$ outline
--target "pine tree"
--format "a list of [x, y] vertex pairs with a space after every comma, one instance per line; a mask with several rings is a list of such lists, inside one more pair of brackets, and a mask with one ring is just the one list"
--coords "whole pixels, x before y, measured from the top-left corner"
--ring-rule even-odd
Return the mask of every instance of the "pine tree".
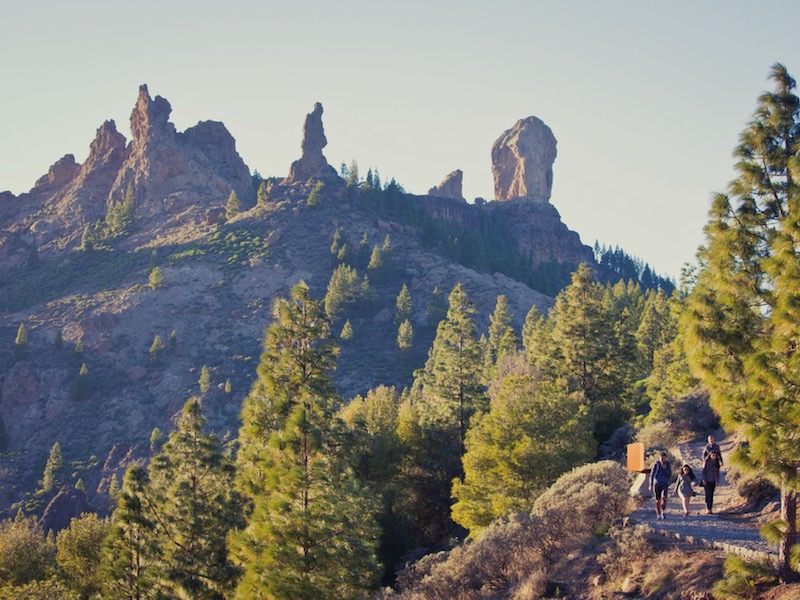
[[228, 220], [241, 213], [241, 204], [237, 194], [236, 194], [235, 190], [232, 190], [227, 200], [225, 207], [225, 216]]
[[[50, 577], [55, 572], [55, 547], [51, 537], [45, 535], [37, 516], [25, 516], [20, 509], [14, 519], [7, 519], [0, 521], [0, 583], [0, 591], [7, 586], [22, 586], [28, 583]], [[8, 593], [8, 598], [26, 598], [28, 594], [15, 594], [13, 588]]]
[[86, 252], [91, 252], [94, 248], [94, 238], [91, 227], [88, 223], [84, 227], [82, 235], [79, 250]]
[[79, 359], [82, 359], [84, 354], [84, 346], [82, 340], [82, 338], [79, 338], [76, 342], [74, 350], [76, 355]]
[[782, 580], [796, 579], [790, 560], [791, 549], [797, 542], [797, 491], [800, 486], [800, 448], [795, 441], [800, 435], [800, 388], [794, 383], [800, 380], [800, 326], [797, 298], [800, 291], [800, 261], [796, 249], [800, 240], [800, 101], [794, 92], [796, 84], [783, 65], [777, 64], [770, 69], [775, 91], [762, 94], [751, 122], [742, 133], [736, 152], [738, 177], [731, 182], [727, 194], [718, 194], [713, 202], [705, 232], [707, 241], [699, 255], [700, 270], [681, 322], [687, 329], [686, 350], [692, 367], [711, 392], [711, 403], [729, 429], [739, 428], [750, 442], [735, 453], [734, 459], [771, 480], [782, 489], [781, 526], [770, 531], [779, 531], [779, 568]]
[[341, 316], [347, 307], [355, 304], [369, 295], [369, 284], [367, 278], [360, 279], [356, 269], [345, 264], [340, 264], [333, 272], [329, 281], [324, 302], [326, 314], [334, 321]]
[[358, 164], [355, 160], [352, 160], [347, 170], [346, 185], [351, 188], [357, 186], [360, 181], [359, 173]]
[[26, 329], [24, 323], [20, 323], [15, 340], [14, 351], [14, 359], [19, 361], [27, 357], [28, 351], [28, 334]]
[[203, 365], [199, 376], [198, 383], [201, 395], [205, 395], [209, 391], [211, 384], [211, 377], [209, 368], [205, 365]]
[[374, 516], [378, 503], [358, 482], [341, 453], [339, 422], [333, 415], [339, 403], [329, 372], [334, 368], [337, 351], [328, 320], [320, 304], [311, 297], [307, 286], [302, 282], [293, 288], [288, 299], [278, 298], [273, 309], [274, 322], [268, 327], [256, 383], [243, 404], [237, 481], [250, 503], [246, 528], [233, 535], [234, 555], [246, 571], [236, 592], [239, 598], [351, 598], [363, 596], [374, 585], [378, 567], [375, 555], [378, 531]]
[[627, 366], [622, 342], [633, 344], [630, 318], [621, 319], [623, 311], [613, 302], [608, 290], [593, 280], [590, 268], [582, 263], [573, 275], [571, 284], [557, 296], [555, 305], [550, 311], [547, 327], [549, 338], [540, 348], [543, 353], [532, 357], [534, 363], [541, 368], [544, 376], [551, 381], [564, 377], [570, 392], [582, 394], [594, 417], [595, 425], [594, 435], [598, 442], [604, 441], [630, 416], [623, 397], [626, 388]]
[[227, 378], [224, 387], [224, 393], [227, 395], [231, 394], [232, 388], [231, 382], [230, 378]]
[[414, 338], [413, 333], [413, 328], [409, 320], [405, 319], [398, 327], [397, 342], [398, 348], [403, 351], [408, 350], [413, 347], [413, 342]]
[[453, 479], [463, 477], [461, 458], [464, 454], [466, 432], [473, 417], [486, 409], [488, 403], [481, 383], [482, 369], [482, 351], [472, 319], [475, 310], [462, 285], [457, 283], [449, 297], [449, 307], [446, 317], [440, 322], [424, 368], [415, 373], [414, 394], [414, 412], [418, 420], [419, 435], [412, 441], [414, 464], [409, 476], [413, 496], [412, 507], [419, 536], [427, 543], [439, 542], [449, 534], [452, 526], [450, 518], [450, 492]]
[[156, 266], [151, 271], [149, 277], [149, 287], [154, 290], [158, 288], [163, 286], [164, 282], [164, 277], [163, 272], [160, 267]]
[[266, 206], [269, 200], [269, 189], [266, 181], [262, 180], [259, 186], [257, 193], [257, 206]]
[[447, 301], [438, 286], [435, 286], [431, 298], [428, 304], [426, 313], [428, 326], [433, 328], [437, 327], [439, 322], [446, 316], [447, 310]]
[[240, 504], [238, 497], [233, 492], [234, 465], [232, 460], [223, 450], [221, 442], [216, 435], [205, 433], [205, 422], [199, 398], [190, 398], [183, 407], [176, 429], [150, 463], [150, 479], [144, 493], [147, 500], [147, 512], [157, 525], [158, 560], [154, 566], [154, 574], [171, 597], [218, 598], [233, 590], [238, 570], [228, 561], [227, 540], [228, 531], [239, 524]]
[[406, 284], [404, 283], [396, 299], [395, 306], [395, 324], [399, 324], [411, 318], [413, 309], [411, 295]]
[[488, 372], [484, 373], [485, 380], [489, 381], [494, 378], [496, 364], [502, 356], [516, 350], [518, 339], [513, 329], [512, 318], [506, 296], [500, 294], [496, 300], [496, 306], [490, 317], [490, 324], [488, 329], [487, 350], [487, 357], [486, 362]]
[[156, 452], [160, 449], [164, 441], [164, 435], [160, 428], [156, 427], [151, 431], [150, 440], [150, 448], [151, 452]]
[[63, 330], [60, 328], [56, 330], [54, 338], [54, 347], [59, 350], [63, 348]]
[[58, 532], [56, 539], [57, 553], [57, 562], [70, 588], [84, 598], [90, 598], [100, 591], [101, 580], [99, 571], [102, 553], [103, 543], [110, 530], [110, 522], [106, 519], [102, 519], [93, 513], [85, 513], [71, 520], [68, 528]]
[[120, 491], [120, 487], [118, 478], [116, 473], [113, 473], [110, 478], [108, 487], [109, 507], [111, 513], [116, 507], [118, 498]]
[[530, 513], [537, 497], [562, 474], [594, 457], [596, 446], [591, 435], [589, 415], [578, 398], [570, 396], [563, 384], [542, 382], [532, 375], [514, 374], [504, 378], [487, 414], [477, 419], [467, 435], [467, 450], [464, 456], [465, 481], [455, 480], [453, 484], [453, 519], [470, 530], [470, 535], [474, 536], [496, 519], [514, 512]]
[[446, 317], [440, 323], [424, 369], [419, 373], [422, 386], [422, 398], [419, 410], [423, 424], [438, 429], [455, 432], [461, 449], [471, 415], [485, 410], [487, 403], [481, 381], [481, 350], [476, 334], [476, 328], [472, 318], [475, 310], [462, 285], [457, 283], [448, 298], [449, 306]]
[[367, 268], [368, 270], [379, 271], [383, 267], [384, 263], [381, 253], [380, 249], [376, 244], [373, 248]]
[[164, 345], [160, 335], [156, 334], [149, 350], [150, 360], [155, 363], [159, 362], [163, 354], [164, 349]]
[[149, 478], [145, 469], [137, 466], [129, 468], [125, 474], [122, 487], [117, 496], [117, 505], [111, 517], [111, 530], [107, 538], [101, 561], [100, 570], [103, 583], [101, 597], [111, 600], [123, 599], [128, 600], [157, 597], [164, 591], [158, 580], [157, 568], [160, 551], [156, 535], [157, 523], [153, 521], [148, 513], [146, 491], [149, 484]]
[[113, 235], [117, 235], [129, 233], [133, 227], [135, 212], [135, 195], [133, 186], [130, 182], [127, 187], [122, 201], [113, 202], [113, 200], [109, 203], [106, 216], [106, 224]]
[[341, 331], [340, 336], [342, 340], [348, 340], [352, 339], [353, 335], [353, 329], [349, 319], [348, 319], [343, 326]]
[[56, 441], [51, 448], [47, 462], [44, 471], [41, 486], [43, 491], [48, 492], [61, 485], [63, 476], [63, 456], [59, 442]]
[[71, 391], [72, 398], [75, 400], [82, 400], [88, 398], [92, 392], [92, 385], [87, 364], [82, 362], [78, 377], [73, 386]]
[[318, 181], [312, 189], [307, 199], [307, 206], [317, 206], [320, 204], [325, 185], [322, 181]]
[[175, 352], [177, 348], [178, 341], [177, 340], [177, 334], [175, 330], [172, 330], [170, 334], [169, 341], [169, 348], [171, 352]]

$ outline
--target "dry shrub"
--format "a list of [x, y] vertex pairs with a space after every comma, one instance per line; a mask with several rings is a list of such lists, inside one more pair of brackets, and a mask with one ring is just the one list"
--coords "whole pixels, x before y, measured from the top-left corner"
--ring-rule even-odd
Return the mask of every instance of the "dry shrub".
[[607, 576], [609, 581], [615, 581], [631, 574], [633, 565], [649, 562], [654, 555], [654, 550], [648, 538], [648, 534], [643, 528], [633, 527], [613, 527], [609, 533], [613, 543], [597, 558], [598, 562]]
[[658, 421], [642, 428], [637, 434], [637, 441], [642, 442], [646, 450], [653, 449], [665, 450], [675, 445], [677, 440], [672, 423], [668, 421]]
[[618, 464], [608, 461], [582, 466], [564, 475], [537, 500], [532, 515], [518, 514], [495, 522], [476, 538], [455, 548], [448, 553], [440, 553], [426, 557], [405, 569], [397, 578], [398, 594], [385, 593], [381, 597], [402, 600], [485, 600], [492, 598], [535, 598], [544, 593], [550, 570], [570, 552], [580, 547], [615, 518], [621, 515], [627, 503], [627, 474]]

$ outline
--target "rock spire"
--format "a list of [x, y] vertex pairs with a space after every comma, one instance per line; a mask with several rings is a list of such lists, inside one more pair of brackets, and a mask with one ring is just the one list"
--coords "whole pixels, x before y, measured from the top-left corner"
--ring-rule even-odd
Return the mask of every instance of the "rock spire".
[[532, 116], [520, 120], [510, 129], [506, 131], [497, 139], [492, 148], [492, 168], [495, 185], [495, 199], [502, 201], [520, 198], [541, 202], [548, 202], [551, 195], [553, 176], [552, 166], [556, 157], [556, 140], [550, 128], [537, 117]]
[[305, 181], [311, 179], [329, 179], [338, 177], [336, 170], [329, 165], [321, 150], [328, 144], [322, 122], [323, 106], [317, 101], [312, 112], [307, 115], [303, 129], [302, 152], [301, 158], [292, 163], [289, 175], [286, 179], [286, 183]]

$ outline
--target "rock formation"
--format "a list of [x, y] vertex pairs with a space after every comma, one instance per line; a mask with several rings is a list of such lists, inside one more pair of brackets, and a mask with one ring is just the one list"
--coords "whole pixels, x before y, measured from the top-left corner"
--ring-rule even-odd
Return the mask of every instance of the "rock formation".
[[187, 224], [205, 222], [206, 212], [212, 207], [223, 207], [231, 191], [235, 190], [245, 208], [252, 204], [254, 197], [249, 170], [235, 150], [235, 141], [221, 122], [204, 121], [180, 134], [169, 120], [171, 106], [167, 100], [159, 96], [151, 98], [146, 85], [142, 85], [130, 121], [132, 139], [129, 145], [111, 119], [102, 124], [90, 146], [89, 156], [82, 166], [70, 155], [66, 155], [54, 164], [29, 193], [17, 197], [7, 194], [0, 196], [0, 224], [17, 236], [5, 237], [6, 255], [10, 252], [9, 240], [31, 245], [44, 254], [61, 252], [75, 247], [79, 242], [85, 225], [104, 220], [110, 204], [121, 201], [130, 185], [134, 189], [136, 230], [141, 240]]
[[71, 486], [63, 486], [48, 504], [44, 511], [41, 521], [42, 528], [47, 533], [52, 532], [58, 532], [69, 527], [71, 520], [80, 516], [85, 513], [94, 512], [84, 492]]
[[453, 199], [464, 200], [462, 188], [463, 178], [463, 173], [459, 168], [445, 177], [441, 184], [432, 188], [428, 191], [428, 195]]
[[55, 190], [62, 188], [72, 181], [80, 169], [80, 165], [76, 163], [73, 154], [67, 154], [51, 166], [47, 174], [38, 179], [34, 185], [32, 193], [51, 193]]
[[292, 163], [289, 174], [284, 183], [302, 182], [311, 179], [317, 179], [324, 180], [338, 177], [336, 170], [329, 165], [322, 152], [323, 148], [327, 145], [327, 139], [325, 135], [322, 120], [323, 106], [317, 101], [312, 112], [307, 115], [303, 130], [302, 151], [301, 158]]
[[556, 140], [550, 128], [535, 116], [520, 120], [510, 129], [506, 131], [497, 139], [492, 148], [492, 168], [495, 185], [495, 199], [503, 201], [520, 198], [541, 202], [548, 202], [551, 194], [553, 177], [552, 166], [556, 156]]
[[249, 170], [236, 151], [234, 140], [222, 123], [208, 121], [200, 123], [182, 133], [177, 133], [169, 118], [171, 107], [167, 100], [159, 96], [151, 98], [146, 85], [142, 85], [131, 118], [132, 139], [128, 157], [120, 169], [110, 192], [110, 201], [119, 203], [130, 185], [133, 189], [136, 202], [135, 218], [146, 223], [155, 218], [163, 224], [165, 217], [168, 223], [201, 222], [209, 206], [224, 205], [231, 191], [235, 191], [245, 206], [250, 203], [253, 195]]

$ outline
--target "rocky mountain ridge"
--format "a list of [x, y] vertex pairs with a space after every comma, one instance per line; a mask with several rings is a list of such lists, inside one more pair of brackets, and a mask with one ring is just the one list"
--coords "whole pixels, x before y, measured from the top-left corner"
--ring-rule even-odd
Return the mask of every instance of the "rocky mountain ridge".
[[[203, 364], [211, 370], [213, 386], [203, 399], [213, 428], [236, 435], [239, 406], [253, 379], [272, 300], [303, 278], [317, 297], [324, 297], [331, 272], [341, 260], [330, 252], [337, 231], [350, 248], [352, 264], [364, 275], [370, 249], [391, 240], [380, 271], [368, 273], [373, 297], [352, 313], [353, 340], [344, 341], [335, 382], [344, 400], [379, 384], [408, 385], [413, 370], [421, 366], [436, 329], [427, 316], [436, 289], [445, 295], [461, 281], [476, 306], [478, 326], [484, 330], [498, 294], [506, 294], [518, 328], [532, 305], [546, 312], [552, 299], [516, 278], [450, 257], [436, 237], [452, 226], [464, 252], [492, 232], [481, 231], [492, 223], [528, 266], [557, 265], [567, 273], [593, 255], [563, 223], [551, 203], [525, 196], [473, 206], [462, 200], [456, 175], [442, 196], [410, 196], [395, 186], [380, 190], [346, 185], [322, 154], [326, 144], [320, 103], [306, 116], [301, 155], [285, 178], [270, 179], [268, 198], [256, 205], [253, 178], [235, 148], [235, 140], [221, 122], [204, 121], [180, 133], [169, 120], [171, 104], [142, 85], [131, 118], [131, 140], [127, 142], [111, 120], [101, 125], [82, 165], [70, 154], [57, 161], [26, 195], [0, 194], [0, 333], [8, 342], [0, 347], [0, 510], [25, 497], [40, 476], [49, 447], [57, 440], [85, 484], [90, 501], [101, 506], [110, 474], [145, 455], [151, 429], [169, 430], [170, 420], [189, 395], [198, 394], [197, 379]], [[110, 208], [123, 201], [130, 190], [134, 197], [133, 228], [127, 234], [112, 236], [96, 247], [80, 250], [82, 232], [105, 220]], [[395, 348], [394, 301], [403, 283], [409, 286], [414, 304], [415, 344], [410, 354]], [[85, 364], [92, 380], [91, 393], [82, 398], [74, 393], [79, 370]], [[219, 222], [231, 190], [241, 199], [241, 213]], [[16, 356], [13, 341], [21, 322], [29, 336], [25, 356]], [[517, 169], [519, 182], [508, 189], [531, 190], [532, 167]], [[147, 277], [156, 265], [163, 272], [163, 286], [149, 286]], [[308, 199], [319, 181], [325, 185], [316, 204]], [[156, 358], [151, 350], [158, 335], [166, 349]], [[521, 160], [504, 154], [497, 160]], [[498, 171], [514, 171], [497, 163]]]

